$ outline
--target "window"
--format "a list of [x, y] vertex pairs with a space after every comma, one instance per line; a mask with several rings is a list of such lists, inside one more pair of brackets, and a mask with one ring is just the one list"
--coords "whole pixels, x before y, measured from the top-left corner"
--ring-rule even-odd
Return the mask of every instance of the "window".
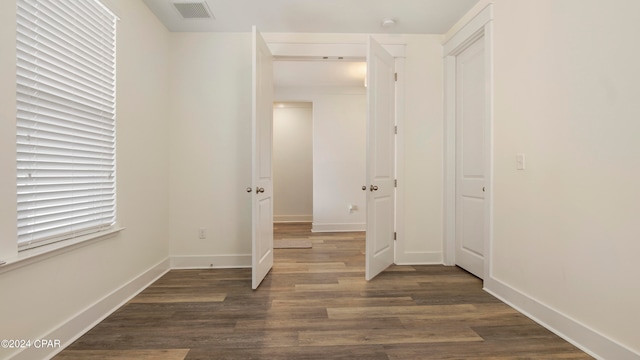
[[117, 17], [97, 0], [17, 0], [17, 184], [18, 248], [22, 250], [109, 229], [115, 224], [115, 30]]

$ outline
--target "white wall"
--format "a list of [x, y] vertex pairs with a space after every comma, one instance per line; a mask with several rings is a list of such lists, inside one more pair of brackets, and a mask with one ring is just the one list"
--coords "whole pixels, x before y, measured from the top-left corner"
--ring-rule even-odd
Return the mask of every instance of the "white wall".
[[[175, 119], [171, 129], [171, 212], [170, 229], [172, 264], [178, 267], [221, 266], [248, 266], [250, 262], [250, 196], [243, 190], [250, 185], [251, 49], [250, 34], [216, 33], [175, 33], [171, 36], [171, 117]], [[401, 150], [404, 170], [399, 187], [404, 186], [404, 218], [398, 219], [404, 232], [398, 246], [400, 263], [442, 263], [442, 51], [440, 35], [378, 36], [382, 42], [406, 44], [404, 117], [405, 135], [404, 146]], [[335, 189], [338, 183], [354, 193], [336, 192], [335, 207], [341, 214], [337, 222], [352, 224], [364, 224], [364, 193], [360, 188], [363, 184], [365, 172], [354, 167], [352, 184], [335, 178], [328, 185]], [[326, 43], [366, 43], [366, 37], [359, 34], [263, 34], [266, 40]], [[325, 133], [328, 145], [340, 138], [355, 124], [346, 124], [313, 131]], [[314, 101], [314, 109], [320, 104], [309, 96], [289, 96], [276, 89], [276, 99]], [[330, 168], [337, 153], [313, 162]], [[366, 149], [350, 139], [341, 138], [349, 146], [341, 150]], [[207, 229], [208, 239], [197, 239], [200, 226]], [[337, 221], [332, 218], [320, 218], [314, 221], [330, 224]], [[360, 210], [349, 214], [348, 204], [358, 205]], [[322, 204], [323, 199], [314, 195], [314, 207]], [[314, 168], [314, 185], [318, 185], [317, 172]], [[365, 109], [364, 103], [356, 109]], [[314, 110], [314, 120], [319, 116]], [[346, 151], [341, 156], [351, 156]]]
[[[92, 321], [103, 313], [90, 311], [91, 307], [168, 258], [169, 181], [168, 122], [168, 33], [141, 1], [111, 0], [121, 19], [118, 24], [117, 53], [117, 208], [118, 223], [127, 228], [116, 236], [21, 267], [0, 268], [0, 287], [3, 291], [0, 309], [0, 339], [38, 339], [54, 333], [64, 343], [84, 328], [65, 327], [61, 333], [59, 327], [81, 314], [88, 316], [73, 324], [87, 325], [83, 321]], [[15, 43], [16, 1], [1, 1], [0, 6], [0, 164], [0, 201], [3, 205], [0, 215], [0, 259], [16, 255], [15, 198]], [[44, 358], [43, 353], [30, 348], [20, 355], [24, 359]], [[0, 358], [5, 358], [15, 352], [11, 349], [0, 349]]]
[[274, 221], [295, 222], [311, 222], [313, 218], [313, 123], [312, 103], [307, 102], [288, 102], [275, 104], [273, 118], [273, 159], [274, 205]]
[[[364, 87], [357, 88], [314, 87], [316, 88], [277, 88], [275, 94], [276, 101], [313, 101], [313, 231], [363, 231], [365, 222], [365, 194], [360, 188], [365, 182], [365, 156], [366, 146], [365, 139], [366, 101]], [[349, 205], [355, 205], [358, 210], [349, 212]]]
[[[640, 2], [633, 0], [606, 2], [594, 0], [548, 0], [532, 1], [496, 0], [494, 7], [494, 218], [491, 277], [484, 282], [486, 287], [602, 358], [637, 359], [640, 355], [638, 257], [640, 253], [640, 229], [637, 224], [640, 211], [640, 141], [640, 109], [638, 105], [640, 73], [636, 60], [640, 55], [638, 14], [640, 10]], [[526, 153], [526, 171], [516, 171], [515, 153]]]
[[405, 232], [397, 234], [403, 241], [398, 241], [396, 249], [396, 261], [401, 264], [441, 264], [443, 260], [443, 133], [444, 129], [443, 110], [443, 74], [442, 35], [403, 35], [406, 47], [404, 98], [404, 118], [399, 130], [402, 147], [398, 149], [399, 154], [398, 163], [403, 172], [398, 174], [399, 182], [398, 188], [403, 199], [403, 208], [398, 210], [401, 215], [398, 219], [397, 227]]
[[[170, 238], [173, 265], [178, 267], [221, 266], [250, 266], [251, 252], [251, 195], [244, 190], [251, 185], [251, 33], [171, 33], [171, 119], [171, 195]], [[202, 227], [207, 230], [207, 239], [199, 239], [197, 230]]]

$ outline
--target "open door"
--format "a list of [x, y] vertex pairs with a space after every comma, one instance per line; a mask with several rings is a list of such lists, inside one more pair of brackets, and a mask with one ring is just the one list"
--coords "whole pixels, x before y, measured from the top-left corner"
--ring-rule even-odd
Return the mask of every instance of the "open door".
[[253, 42], [252, 72], [253, 76], [252, 117], [252, 186], [249, 190], [253, 193], [252, 197], [252, 288], [256, 289], [273, 266], [273, 191], [272, 168], [273, 90], [273, 72], [272, 55], [263, 38], [254, 25], [252, 34]]
[[367, 193], [366, 268], [365, 274], [366, 280], [370, 280], [384, 270], [394, 262], [395, 202], [395, 60], [384, 48], [373, 39], [369, 37], [367, 57], [367, 180], [369, 185], [366, 189]]

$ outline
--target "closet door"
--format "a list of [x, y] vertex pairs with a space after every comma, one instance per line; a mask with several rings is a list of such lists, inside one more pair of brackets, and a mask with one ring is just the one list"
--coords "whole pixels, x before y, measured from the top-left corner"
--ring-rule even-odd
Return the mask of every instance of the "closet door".
[[480, 38], [459, 54], [456, 58], [456, 235], [456, 264], [480, 278], [484, 277], [485, 191], [485, 128], [485, 73], [484, 38]]

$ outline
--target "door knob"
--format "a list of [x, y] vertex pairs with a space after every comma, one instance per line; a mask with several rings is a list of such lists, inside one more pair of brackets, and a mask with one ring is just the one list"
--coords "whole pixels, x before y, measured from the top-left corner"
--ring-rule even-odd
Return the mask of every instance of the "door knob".
[[256, 193], [264, 193], [265, 190], [263, 189], [265, 188], [257, 187], [256, 189]]
[[247, 187], [246, 190], [249, 194], [250, 193], [252, 192], [252, 187]]
[[365, 191], [366, 191], [366, 185], [364, 185], [363, 187], [362, 185], [362, 190]]
[[378, 190], [378, 186], [372, 185], [370, 187], [370, 191], [376, 191]]

